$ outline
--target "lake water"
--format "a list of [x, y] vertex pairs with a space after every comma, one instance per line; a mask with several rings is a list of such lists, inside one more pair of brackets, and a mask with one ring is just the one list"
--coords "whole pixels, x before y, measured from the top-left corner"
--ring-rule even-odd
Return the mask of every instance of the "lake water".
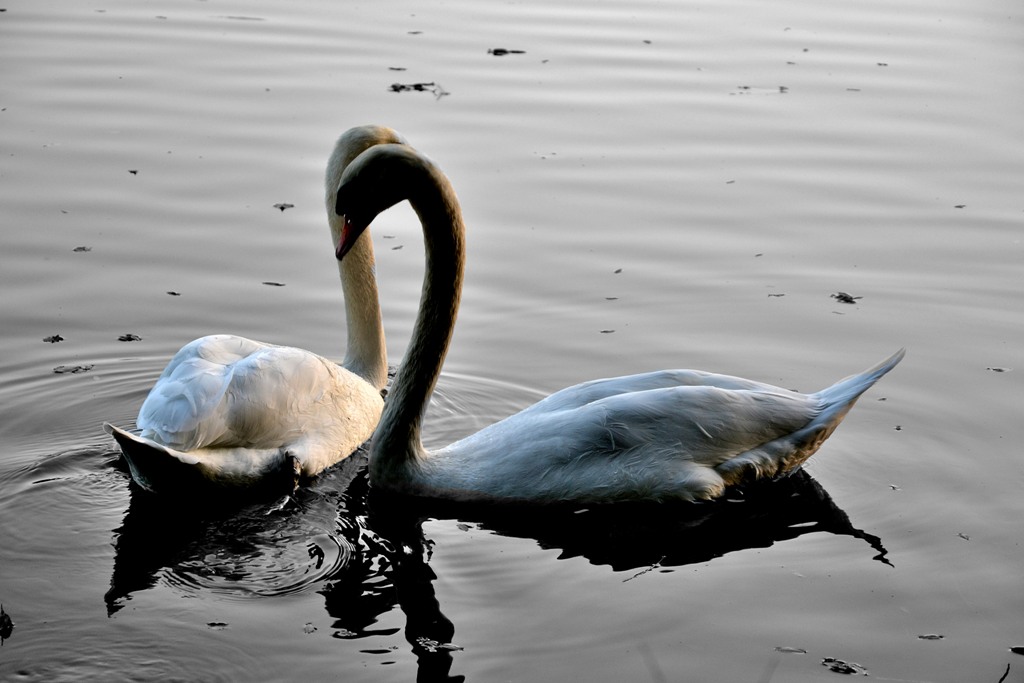
[[[1012, 0], [577, 2], [305, 2], [8, 0], [0, 9], [0, 412], [0, 603], [15, 625], [0, 647], [0, 679], [21, 681], [121, 680], [814, 681], [835, 679], [828, 657], [855, 664], [884, 681], [1023, 681], [1024, 569], [1024, 392], [1024, 14]], [[579, 380], [667, 367], [694, 367], [813, 391], [907, 346], [907, 359], [864, 397], [802, 475], [736, 502], [700, 507], [505, 516], [455, 509], [418, 510], [368, 494], [364, 459], [357, 454], [283, 504], [268, 500], [217, 510], [143, 494], [133, 486], [102, 421], [130, 426], [148, 389], [177, 347], [198, 336], [223, 331], [342, 357], [345, 322], [322, 202], [322, 167], [338, 133], [364, 122], [391, 125], [443, 167], [459, 192], [468, 225], [469, 261], [459, 326], [426, 426], [428, 445], [443, 444]], [[407, 206], [398, 206], [373, 225], [390, 359], [399, 362], [415, 315], [423, 258], [419, 227]], [[391, 84], [428, 86], [396, 93]]]

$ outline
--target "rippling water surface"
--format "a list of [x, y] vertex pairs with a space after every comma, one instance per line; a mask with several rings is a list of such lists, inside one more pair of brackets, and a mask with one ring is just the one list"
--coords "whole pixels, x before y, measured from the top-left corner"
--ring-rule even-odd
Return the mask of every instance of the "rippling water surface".
[[[826, 657], [860, 665], [876, 680], [993, 681], [1024, 681], [1022, 577], [1024, 309], [1019, 292], [1024, 255], [1024, 16], [1009, 0], [850, 2], [644, 2], [250, 3], [219, 0], [80, 3], [13, 0], [0, 9], [0, 321], [0, 602], [14, 624], [0, 648], [0, 678], [21, 681], [119, 680], [631, 680], [814, 681], [832, 677]], [[338, 133], [363, 122], [392, 125], [444, 167], [460, 195], [469, 228], [469, 264], [458, 330], [426, 427], [429, 445], [444, 444], [578, 380], [666, 367], [696, 367], [813, 391], [907, 346], [907, 359], [864, 398], [800, 477], [711, 506], [511, 515], [466, 509], [417, 508], [370, 493], [360, 453], [289, 498], [218, 505], [149, 496], [133, 486], [102, 421], [129, 425], [161, 368], [179, 346], [204, 333], [229, 332], [342, 357], [345, 319], [321, 201], [323, 164]], [[424, 255], [414, 213], [400, 205], [373, 226], [390, 358], [400, 361], [415, 313]]]

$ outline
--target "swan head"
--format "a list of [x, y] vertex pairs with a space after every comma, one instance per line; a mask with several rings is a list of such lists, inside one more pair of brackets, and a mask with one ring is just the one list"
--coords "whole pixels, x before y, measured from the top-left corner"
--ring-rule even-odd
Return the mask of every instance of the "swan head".
[[335, 213], [345, 219], [335, 254], [340, 261], [344, 257], [378, 214], [406, 199], [415, 200], [414, 193], [421, 184], [422, 174], [434, 169], [432, 164], [409, 146], [401, 144], [382, 144], [370, 148], [359, 155], [345, 170], [336, 194]]
[[333, 242], [336, 246], [341, 241], [342, 221], [333, 219], [334, 209], [337, 200], [336, 193], [345, 170], [358, 156], [371, 147], [384, 144], [397, 144], [408, 145], [406, 139], [398, 132], [388, 127], [376, 125], [366, 125], [353, 127], [344, 132], [337, 140], [328, 162], [325, 176], [326, 202]]

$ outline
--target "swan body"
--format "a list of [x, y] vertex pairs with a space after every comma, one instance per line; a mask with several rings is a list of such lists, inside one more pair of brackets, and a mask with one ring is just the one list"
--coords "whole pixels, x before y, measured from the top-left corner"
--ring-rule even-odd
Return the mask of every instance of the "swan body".
[[[352, 453], [371, 436], [383, 408], [382, 390], [387, 382], [386, 352], [375, 277], [372, 242], [366, 238], [353, 246], [353, 263], [339, 263], [348, 326], [348, 345], [343, 366], [300, 348], [273, 345], [233, 335], [211, 335], [191, 341], [175, 354], [143, 403], [137, 419], [138, 435], [108, 423], [104, 427], [120, 445], [134, 480], [148, 490], [180, 489], [203, 483], [246, 488], [264, 483], [313, 476]], [[369, 126], [350, 129], [338, 139], [328, 164], [325, 181], [328, 216], [334, 245], [341, 239], [343, 223], [334, 213], [335, 193], [346, 166], [365, 149], [382, 143], [405, 144], [404, 138], [389, 128]]]
[[336, 211], [345, 217], [345, 231], [337, 252], [340, 260], [378, 212], [407, 198], [422, 221], [426, 244], [427, 265], [421, 301], [413, 336], [370, 446], [370, 479], [375, 487], [421, 496], [458, 500], [529, 503], [705, 500], [719, 497], [728, 486], [752, 479], [780, 477], [793, 471], [811, 456], [838, 425], [857, 398], [903, 358], [903, 349], [870, 369], [813, 394], [804, 394], [741, 378], [690, 370], [668, 370], [587, 382], [557, 392], [522, 411], [443, 448], [427, 453], [420, 440], [420, 424], [450, 341], [460, 297], [464, 256], [464, 228], [458, 201], [446, 177], [431, 161], [409, 148], [386, 144], [366, 151], [347, 169], [337, 195]]

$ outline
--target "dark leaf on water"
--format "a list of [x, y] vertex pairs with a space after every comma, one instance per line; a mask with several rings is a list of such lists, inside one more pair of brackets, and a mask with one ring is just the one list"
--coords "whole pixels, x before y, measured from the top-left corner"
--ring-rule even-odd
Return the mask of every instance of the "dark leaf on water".
[[283, 212], [287, 209], [293, 208], [295, 204], [287, 203], [278, 203], [274, 204], [274, 208], [276, 208]]
[[65, 340], [60, 334], [55, 334], [55, 335], [44, 337], [42, 341], [49, 343], [57, 343]]
[[139, 336], [131, 333], [127, 333], [118, 337], [118, 341], [127, 342], [140, 341], [143, 339]]
[[287, 286], [283, 283], [274, 281], [263, 281], [262, 284], [264, 285], [278, 287], [282, 287]]
[[181, 296], [181, 293], [176, 291], [167, 291], [166, 293], [171, 296]]
[[845, 292], [840, 291], [836, 293], [829, 296], [835, 299], [841, 303], [850, 304], [854, 304], [858, 300], [862, 298], [861, 296], [853, 296]]
[[80, 253], [86, 252], [90, 252], [93, 248], [86, 246], [78, 246], [73, 249], [73, 252]]
[[505, 56], [511, 54], [525, 54], [524, 50], [511, 49], [499, 48], [493, 48], [488, 50], [488, 54], [496, 56]]
[[940, 634], [921, 634], [923, 635], [918, 635], [918, 639], [925, 640], [940, 640], [944, 639], [944, 635]]
[[90, 364], [88, 365], [63, 365], [55, 367], [52, 371], [56, 374], [78, 374], [90, 371], [94, 366]]
[[832, 672], [851, 675], [868, 675], [867, 669], [857, 663], [851, 662], [847, 662], [843, 660], [831, 657], [827, 657], [822, 660], [822, 665], [827, 667]]
[[782, 653], [793, 654], [806, 654], [807, 652], [805, 649], [797, 647], [781, 646], [775, 647], [775, 651]]
[[394, 83], [388, 88], [392, 92], [430, 92], [438, 99], [449, 94], [438, 84], [434, 82], [419, 82], [410, 84]]
[[14, 625], [12, 619], [3, 609], [3, 605], [0, 605], [0, 644], [2, 644], [3, 640], [10, 638], [12, 634]]

